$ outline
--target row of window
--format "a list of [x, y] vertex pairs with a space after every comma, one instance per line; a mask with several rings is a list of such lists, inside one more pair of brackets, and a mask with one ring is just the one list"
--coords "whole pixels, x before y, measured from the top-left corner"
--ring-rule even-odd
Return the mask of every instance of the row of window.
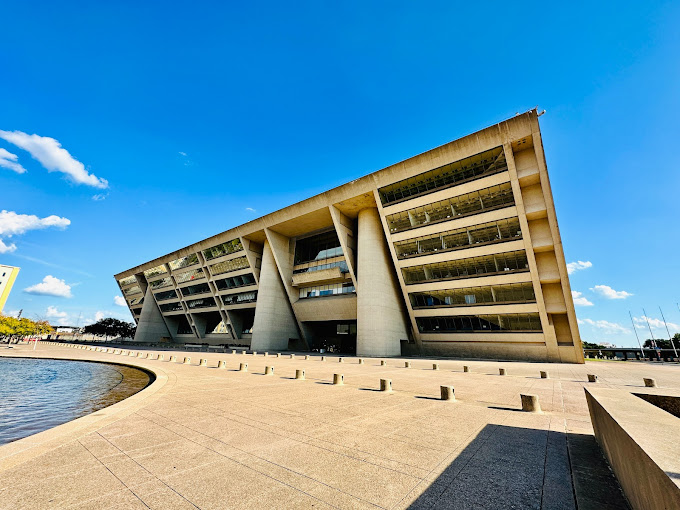
[[160, 304], [159, 307], [162, 312], [171, 312], [183, 310], [183, 308], [180, 302], [176, 302], [174, 303], [170, 303]]
[[536, 301], [533, 285], [530, 281], [525, 283], [506, 284], [455, 289], [410, 293], [409, 298], [413, 308], [432, 307], [454, 307], [470, 305], [494, 303], [528, 303]]
[[189, 254], [189, 255], [179, 258], [170, 262], [169, 265], [173, 271], [194, 265], [200, 262], [197, 254]]
[[239, 238], [223, 243], [203, 251], [204, 256], [207, 261], [223, 256], [243, 250], [243, 247], [240, 239]]
[[255, 284], [255, 279], [253, 273], [249, 273], [241, 275], [227, 278], [220, 280], [216, 280], [215, 283], [218, 290], [224, 290], [246, 286]]
[[152, 281], [149, 284], [153, 291], [154, 290], [159, 289], [173, 285], [172, 278], [169, 276], [158, 280]]
[[296, 240], [295, 249], [294, 264], [296, 265], [312, 261], [322, 260], [342, 255], [343, 253], [337, 234], [335, 230], [330, 231]]
[[339, 267], [342, 273], [346, 273], [349, 272], [348, 266], [346, 260], [341, 260], [326, 264], [321, 264], [313, 266], [297, 269], [293, 271], [293, 274], [299, 274], [309, 272], [313, 272], [328, 269], [335, 267]]
[[201, 284], [194, 285], [187, 287], [181, 289], [181, 292], [184, 297], [199, 294], [209, 293], [211, 290], [207, 283], [199, 283]]
[[257, 298], [257, 291], [251, 291], [237, 294], [225, 295], [221, 297], [224, 305], [232, 305], [246, 303], [255, 302]]
[[301, 288], [299, 290], [299, 295], [300, 299], [307, 298], [319, 297], [351, 293], [355, 292], [355, 286], [351, 283], [335, 283], [337, 284], [332, 284], [309, 287]]
[[475, 315], [444, 317], [420, 317], [416, 319], [418, 328], [421, 333], [449, 333], [472, 332], [506, 332], [541, 331], [542, 327], [538, 313], [531, 313], [527, 314], [501, 314]]
[[386, 205], [411, 198], [482, 177], [507, 170], [507, 164], [502, 147], [497, 147], [477, 155], [466, 158], [420, 174], [381, 188], [378, 190], [381, 198], [382, 204]]
[[244, 256], [240, 257], [218, 263], [210, 266], [210, 271], [212, 275], [217, 275], [226, 273], [250, 267], [247, 258]]
[[192, 300], [185, 301], [189, 309], [196, 309], [201, 308], [212, 307], [217, 306], [214, 298], [210, 297], [201, 298]]
[[394, 244], [399, 259], [442, 251], [448, 251], [481, 244], [486, 244], [521, 238], [519, 218], [511, 218], [443, 232], [396, 242]]
[[160, 292], [154, 295], [157, 301], [163, 301], [171, 299], [175, 299], [178, 297], [174, 289], [169, 291]]
[[443, 221], [509, 206], [514, 205], [514, 198], [510, 182], [430, 204], [387, 216], [386, 220], [392, 233], [406, 230], [420, 226]]
[[129, 305], [130, 303], [130, 306], [140, 305], [143, 304], [144, 298], [143, 294], [130, 300]]
[[190, 281], [197, 280], [201, 279], [205, 277], [205, 272], [204, 274], [203, 268], [197, 268], [192, 270], [181, 273], [175, 275], [175, 280], [177, 284], [181, 284]]
[[166, 267], [163, 263], [150, 269], [144, 271], [144, 273], [145, 277], [150, 278], [159, 275], [164, 274], [168, 272]]
[[459, 279], [492, 274], [502, 272], [525, 271], [529, 269], [527, 256], [524, 250], [516, 251], [484, 256], [472, 257], [438, 263], [402, 268], [402, 274], [406, 284], [411, 284], [431, 281]]

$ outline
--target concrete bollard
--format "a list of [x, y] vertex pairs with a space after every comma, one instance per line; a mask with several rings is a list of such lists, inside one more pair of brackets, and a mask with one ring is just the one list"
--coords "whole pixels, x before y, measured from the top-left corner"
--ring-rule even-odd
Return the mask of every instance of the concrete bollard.
[[264, 352], [264, 354], [263, 354], [265, 358], [269, 356], [269, 353], [268, 352]]
[[240, 363], [239, 371], [247, 372], [248, 370], [248, 364], [246, 363]]
[[200, 359], [199, 366], [207, 367], [207, 359]]
[[322, 356], [320, 360], [320, 361], [324, 362], [322, 361], [326, 361], [326, 357], [324, 356]]
[[310, 356], [309, 355], [305, 355], [304, 358], [304, 360], [309, 360], [310, 358]]
[[252, 355], [255, 356], [257, 355], [257, 351], [252, 351]]
[[598, 376], [593, 374], [587, 374], [588, 382], [596, 383], [598, 379]]
[[266, 366], [264, 375], [273, 375], [274, 373], [274, 367], [272, 366]]
[[452, 386], [440, 386], [441, 400], [450, 401], [451, 401], [455, 400], [455, 396], [454, 387]]
[[242, 350], [241, 354], [244, 355], [248, 354], [247, 353], [247, 352], [246, 350]]
[[191, 358], [189, 357], [185, 357], [183, 363], [184, 364], [191, 364]]
[[436, 363], [432, 365], [432, 369], [435, 370], [439, 370], [439, 364], [436, 364]]
[[160, 361], [164, 361], [164, 356], [163, 354], [159, 354], [158, 356], [158, 360]]
[[276, 357], [279, 358], [281, 357], [281, 353], [276, 353]]
[[235, 355], [237, 351], [236, 350], [232, 350], [231, 354], [234, 355]]
[[526, 412], [531, 412], [540, 413], [541, 409], [538, 396], [530, 394], [520, 394], [522, 406], [522, 410]]
[[170, 362], [176, 362], [177, 360], [176, 356], [172, 355], [171, 354], [169, 361]]
[[360, 358], [359, 357], [358, 364], [363, 365], [364, 363], [364, 359]]
[[470, 372], [469, 371], [469, 366], [464, 366], [463, 368], [463, 372], [466, 373]]
[[411, 363], [412, 362], [406, 361], [404, 366], [406, 367], [404, 368], [411, 368]]
[[506, 375], [506, 370], [504, 368], [500, 368], [499, 371], [499, 375], [504, 376]]
[[387, 392], [391, 392], [392, 390], [392, 383], [391, 379], [380, 379], [380, 391]]
[[295, 359], [295, 354], [290, 354], [290, 359]]
[[341, 363], [345, 362], [344, 361], [344, 358], [340, 357], [339, 359], [338, 357], [338, 362]]
[[305, 380], [305, 370], [303, 369], [296, 369], [295, 379], [300, 380]]
[[137, 352], [137, 357], [143, 357], [143, 353], [139, 352], [138, 354]]
[[540, 377], [543, 379], [549, 379], [549, 375], [547, 371], [540, 371]]
[[380, 365], [382, 366], [386, 366], [386, 362], [385, 360], [381, 360]]
[[222, 360], [221, 359], [218, 363], [218, 369], [225, 369], [227, 368], [226, 361]]
[[333, 384], [336, 385], [343, 385], [344, 383], [344, 375], [342, 374], [334, 374], [333, 377]]
[[651, 378], [643, 378], [644, 383], [645, 387], [656, 387], [656, 383], [655, 379]]

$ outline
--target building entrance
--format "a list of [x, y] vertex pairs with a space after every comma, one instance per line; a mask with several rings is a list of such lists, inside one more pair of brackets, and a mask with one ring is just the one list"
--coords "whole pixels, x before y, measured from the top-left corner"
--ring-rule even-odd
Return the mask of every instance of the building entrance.
[[351, 354], [356, 353], [356, 335], [357, 329], [356, 320], [350, 321], [314, 321], [304, 322], [303, 325], [307, 335], [310, 348], [312, 351], [319, 352], [323, 349], [325, 352]]

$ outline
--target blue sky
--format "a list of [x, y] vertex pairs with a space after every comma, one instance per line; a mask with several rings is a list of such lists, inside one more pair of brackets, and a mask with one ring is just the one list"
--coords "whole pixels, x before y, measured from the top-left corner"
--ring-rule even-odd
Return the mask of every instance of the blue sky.
[[[0, 37], [0, 201], [0, 262], [23, 268], [5, 309], [73, 325], [109, 315], [130, 320], [128, 309], [116, 305], [115, 273], [492, 124], [538, 105], [547, 111], [540, 121], [567, 262], [585, 262], [571, 276], [583, 340], [629, 345], [636, 343], [628, 311], [641, 320], [643, 306], [655, 321], [661, 306], [673, 331], [680, 330], [678, 192], [680, 185], [677, 158], [680, 104], [680, 5], [676, 2], [576, 3], [547, 6], [545, 2], [478, 6], [448, 2], [349, 2], [255, 3], [229, 6], [222, 2], [111, 2], [8, 2], [0, 8], [4, 21]], [[662, 324], [656, 323], [655, 336], [667, 336]]]

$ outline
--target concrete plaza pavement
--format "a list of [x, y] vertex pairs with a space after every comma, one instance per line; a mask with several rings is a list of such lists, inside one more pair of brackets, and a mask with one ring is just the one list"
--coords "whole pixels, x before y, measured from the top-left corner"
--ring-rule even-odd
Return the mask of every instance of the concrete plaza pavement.
[[[210, 508], [490, 508], [569, 509], [580, 508], [626, 508], [607, 469], [591, 461], [601, 456], [595, 447], [583, 388], [590, 372], [599, 375], [598, 385], [632, 390], [643, 386], [642, 377], [654, 377], [660, 387], [680, 388], [680, 366], [640, 362], [588, 362], [584, 365], [540, 363], [392, 358], [382, 367], [379, 359], [346, 357], [341, 364], [336, 356], [304, 358], [304, 354], [256, 355], [137, 350], [154, 358], [163, 353], [166, 361], [42, 344], [34, 351], [24, 346], [0, 350], [0, 355], [41, 357], [118, 362], [146, 368], [158, 375], [154, 383], [136, 395], [78, 420], [0, 447], [0, 509], [85, 508], [155, 509]], [[543, 414], [521, 412], [520, 393], [538, 394]], [[440, 401], [440, 385], [454, 385], [456, 402]], [[380, 378], [392, 379], [393, 393], [378, 392]], [[344, 386], [332, 385], [334, 372], [344, 374]], [[305, 369], [307, 380], [295, 380], [295, 369]], [[266, 365], [275, 367], [274, 375], [264, 375]], [[238, 372], [240, 363], [248, 363], [248, 372]], [[539, 371], [549, 371], [549, 379], [540, 379]], [[198, 366], [200, 358], [208, 359], [208, 367]], [[226, 361], [226, 369], [216, 368], [220, 360]], [[191, 364], [182, 364], [184, 356], [191, 357]], [[179, 362], [167, 362], [173, 354]]]

